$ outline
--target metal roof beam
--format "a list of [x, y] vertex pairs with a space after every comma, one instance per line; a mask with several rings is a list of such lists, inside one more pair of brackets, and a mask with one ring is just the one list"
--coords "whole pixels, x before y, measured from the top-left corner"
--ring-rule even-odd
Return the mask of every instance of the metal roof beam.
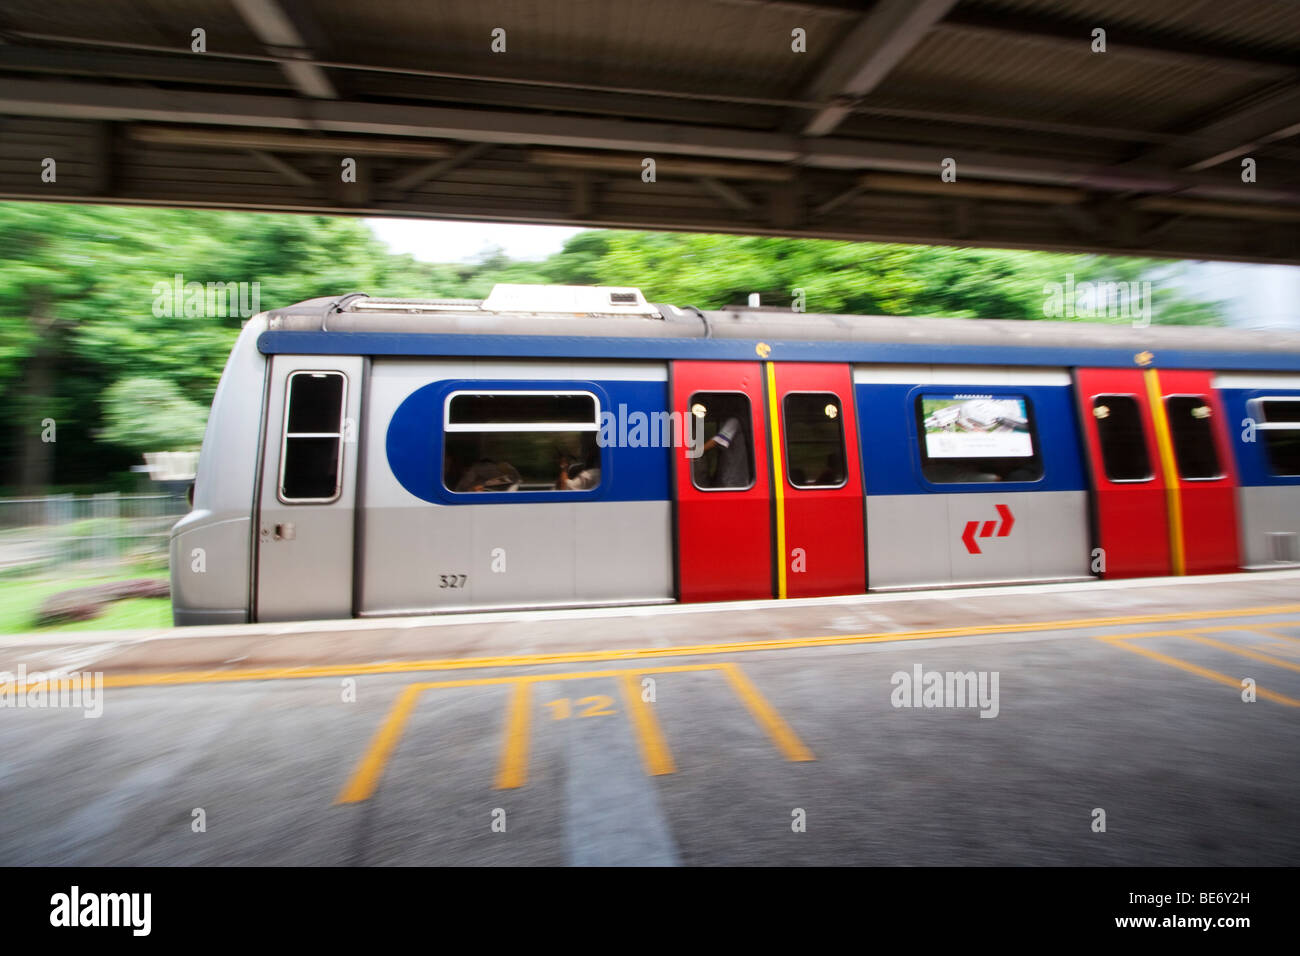
[[849, 33], [805, 92], [806, 98], [827, 103], [807, 123], [803, 134], [811, 136], [826, 136], [851, 112], [854, 102], [873, 90], [905, 56], [919, 44], [930, 28], [953, 7], [955, 0], [880, 0]]
[[706, 177], [698, 177], [698, 182], [710, 193], [730, 208], [739, 213], [748, 215], [753, 213], [756, 207], [754, 203], [732, 186], [717, 179]]
[[316, 59], [304, 35], [309, 32], [319, 32], [307, 20], [305, 10], [295, 9], [291, 14], [281, 0], [230, 0], [253, 32], [271, 54], [277, 57], [281, 69], [297, 91], [305, 96], [318, 99], [337, 99], [339, 94], [323, 69], [315, 64], [300, 61]]
[[297, 186], [310, 187], [314, 185], [311, 178], [280, 158], [262, 150], [248, 149], [247, 153], [268, 169], [280, 175], [289, 182]]
[[[1188, 135], [1192, 147], [1201, 139], [1235, 144], [1184, 166], [1187, 170], [1200, 171], [1231, 160], [1270, 143], [1300, 134], [1300, 85], [1294, 81], [1280, 84], [1245, 104], [1235, 104], [1213, 121], [1206, 123]], [[1143, 156], [1144, 161], [1161, 160], [1167, 150], [1177, 150], [1181, 143], [1173, 144]]]
[[1088, 51], [1093, 28], [1101, 27], [1107, 30], [1107, 56], [1130, 57], [1181, 65], [1204, 66], [1208, 64], [1256, 75], [1294, 75], [1296, 52], [1289, 50], [1246, 48], [1217, 44], [1201, 38], [1130, 26], [1099, 16], [1083, 19], [1036, 14], [1021, 9], [1014, 12], [976, 3], [961, 5], [936, 26], [937, 30], [971, 32], [1050, 44], [1056, 46], [1067, 45]]
[[311, 131], [588, 149], [637, 151], [646, 156], [693, 156], [855, 171], [877, 170], [938, 175], [940, 158], [954, 154], [962, 178], [1077, 186], [1110, 192], [1165, 192], [1179, 190], [1206, 198], [1285, 203], [1300, 203], [1300, 190], [1290, 185], [1247, 184], [1214, 173], [1183, 172], [1152, 166], [1105, 168], [1092, 163], [1046, 157], [841, 138], [806, 139], [788, 134], [605, 119], [547, 116], [528, 113], [333, 101], [305, 101], [283, 97], [133, 89], [129, 98], [113, 87], [91, 84], [14, 80], [0, 86], [0, 113], [56, 119], [85, 119], [244, 126]]
[[441, 160], [421, 166], [388, 184], [388, 188], [400, 192], [406, 192], [427, 181], [439, 178], [481, 156], [496, 144], [487, 143], [470, 143], [454, 154]]

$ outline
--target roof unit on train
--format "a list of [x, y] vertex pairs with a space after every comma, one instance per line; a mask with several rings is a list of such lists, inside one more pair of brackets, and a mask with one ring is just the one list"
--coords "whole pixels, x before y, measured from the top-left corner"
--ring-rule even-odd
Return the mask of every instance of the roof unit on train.
[[639, 289], [631, 287], [540, 285], [497, 283], [486, 299], [399, 299], [360, 297], [352, 298], [342, 305], [340, 311], [360, 312], [433, 313], [459, 312], [522, 315], [625, 316], [660, 318], [660, 310], [647, 302]]
[[626, 315], [658, 318], [660, 314], [657, 308], [647, 303], [639, 288], [623, 287], [509, 284], [498, 283], [482, 304], [482, 309], [489, 312], [520, 314]]

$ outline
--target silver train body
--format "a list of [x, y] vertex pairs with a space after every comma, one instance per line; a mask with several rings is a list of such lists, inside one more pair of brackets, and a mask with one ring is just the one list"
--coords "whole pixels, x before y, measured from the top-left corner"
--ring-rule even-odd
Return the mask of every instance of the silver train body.
[[[1171, 416], [1193, 374], [1208, 376], [1196, 421], [1213, 420], [1219, 476], [1173, 478], [1157, 432], [1147, 466], [1157, 484], [1181, 489], [1180, 525], [1162, 565], [1133, 544], [1132, 574], [1294, 566], [1300, 559], [1300, 475], [1286, 475], [1300, 395], [1300, 335], [1213, 329], [818, 315], [759, 308], [708, 312], [647, 303], [636, 289], [502, 286], [483, 302], [375, 300], [358, 294], [306, 302], [252, 317], [238, 336], [216, 391], [199, 460], [192, 510], [171, 531], [173, 618], [178, 625], [341, 618], [487, 609], [585, 606], [861, 592], [874, 589], [1078, 579], [1116, 573], [1096, 566], [1097, 548], [1111, 547], [1120, 565], [1131, 546], [1111, 528], [1113, 495], [1138, 495], [1144, 480], [1110, 482], [1089, 429], [1110, 427], [1096, 409], [1120, 415], [1129, 386], [1093, 386], [1088, 375], [1164, 375]], [[724, 488], [697, 473], [689, 428], [716, 410], [705, 435], [718, 435], [727, 416], [741, 419], [750, 453], [749, 485]], [[1195, 517], [1227, 502], [1233, 511], [1232, 546], [1213, 541], [1198, 566]], [[1239, 442], [1237, 418], [1253, 416], [1269, 444]], [[974, 439], [995, 450], [944, 458], [946, 449]], [[1225, 493], [1212, 503], [1205, 489], [1217, 481]], [[1185, 435], [1166, 429], [1182, 455]], [[974, 395], [973, 413], [953, 410]]]

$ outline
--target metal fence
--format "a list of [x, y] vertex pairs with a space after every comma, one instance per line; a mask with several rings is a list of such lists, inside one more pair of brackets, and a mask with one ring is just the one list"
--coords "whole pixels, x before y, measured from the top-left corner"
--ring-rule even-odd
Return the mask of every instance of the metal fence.
[[170, 528], [189, 508], [183, 494], [127, 495], [108, 493], [88, 496], [61, 495], [27, 498], [0, 498], [0, 573], [8, 576], [80, 565], [110, 567], [149, 563], [165, 563]]

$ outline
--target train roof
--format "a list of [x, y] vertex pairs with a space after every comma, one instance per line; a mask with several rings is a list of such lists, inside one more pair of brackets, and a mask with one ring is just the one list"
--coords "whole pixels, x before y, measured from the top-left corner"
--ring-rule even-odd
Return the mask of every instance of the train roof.
[[1109, 365], [1300, 370], [1300, 332], [1195, 326], [1118, 324], [1077, 321], [978, 319], [801, 313], [778, 307], [737, 307], [709, 310], [646, 302], [639, 290], [623, 287], [517, 286], [497, 286], [487, 299], [389, 299], [359, 293], [313, 299], [266, 313], [267, 328], [258, 343], [262, 351], [386, 354], [752, 359], [757, 356], [790, 360], [1077, 365]]

